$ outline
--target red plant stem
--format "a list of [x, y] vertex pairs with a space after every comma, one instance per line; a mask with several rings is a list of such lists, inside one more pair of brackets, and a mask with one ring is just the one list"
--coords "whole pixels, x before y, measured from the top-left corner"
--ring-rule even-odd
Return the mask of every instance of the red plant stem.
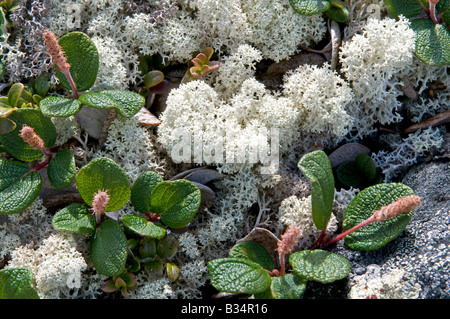
[[50, 162], [54, 155], [53, 153], [47, 153], [46, 155], [46, 159], [42, 162], [36, 166], [32, 168], [26, 173], [22, 176], [22, 178], [26, 176], [30, 173], [34, 171], [38, 171], [42, 169], [47, 166]]
[[375, 221], [373, 214], [372, 216], [367, 219], [359, 224], [348, 230], [340, 234], [322, 245], [325, 247], [333, 244], [341, 240], [346, 236], [356, 230], [371, 223]]
[[430, 0], [428, 1], [429, 3], [430, 17], [434, 23], [438, 23], [436, 15], [436, 9], [435, 7], [439, 0]]
[[280, 270], [279, 272], [280, 276], [283, 276], [285, 272], [285, 254], [280, 254], [279, 256], [280, 266]]
[[69, 69], [65, 70], [61, 70], [61, 71], [67, 78], [72, 89], [73, 94], [75, 99], [78, 99], [79, 95], [78, 91], [71, 75]]
[[321, 244], [325, 236], [326, 230], [326, 228], [322, 230], [319, 237], [315, 243], [310, 247], [310, 250], [313, 250], [319, 247]]

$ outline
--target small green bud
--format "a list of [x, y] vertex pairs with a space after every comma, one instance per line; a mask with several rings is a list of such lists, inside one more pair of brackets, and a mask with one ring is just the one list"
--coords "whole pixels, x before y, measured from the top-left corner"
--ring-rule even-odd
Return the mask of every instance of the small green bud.
[[155, 240], [150, 238], [144, 238], [140, 241], [139, 248], [139, 252], [140, 256], [142, 259], [155, 257], [157, 251], [156, 244]]
[[177, 238], [173, 235], [172, 234], [168, 234], [163, 238], [159, 240], [157, 245], [156, 252], [159, 257], [163, 259], [172, 256], [175, 252], [177, 248], [179, 243]]
[[130, 272], [137, 272], [140, 268], [140, 259], [139, 257], [135, 257], [135, 258], [129, 260], [127, 264], [127, 270]]
[[149, 261], [144, 264], [144, 268], [147, 273], [147, 276], [149, 280], [156, 280], [162, 277], [163, 273], [164, 267], [163, 263], [159, 260], [152, 260], [150, 261]]
[[178, 278], [180, 273], [179, 269], [176, 265], [171, 263], [167, 263], [166, 266], [166, 270], [168, 278], [170, 282], [175, 282]]
[[132, 238], [128, 240], [127, 241], [127, 248], [131, 250], [135, 249], [138, 245], [139, 244], [137, 240]]

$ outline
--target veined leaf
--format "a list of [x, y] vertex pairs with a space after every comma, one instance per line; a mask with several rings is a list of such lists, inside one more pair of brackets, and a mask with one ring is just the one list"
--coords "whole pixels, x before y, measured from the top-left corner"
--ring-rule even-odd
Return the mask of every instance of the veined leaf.
[[126, 118], [130, 118], [139, 112], [140, 109], [145, 106], [145, 98], [137, 93], [125, 90], [107, 90], [103, 91], [98, 92], [103, 94], [110, 98], [115, 103], [114, 107], [118, 114]]
[[415, 55], [424, 62], [430, 65], [437, 66], [450, 64], [450, 33], [449, 28], [441, 24], [436, 24], [432, 21], [428, 19], [416, 19], [411, 21], [411, 27], [417, 35], [415, 45]]
[[72, 153], [69, 149], [60, 149], [57, 153], [50, 161], [47, 169], [47, 173], [50, 183], [56, 188], [61, 189], [69, 187], [73, 181], [75, 177], [76, 173], [76, 168], [74, 155]]
[[292, 8], [297, 12], [302, 15], [308, 16], [320, 13], [325, 11], [329, 9], [330, 7], [330, 1], [326, 0], [289, 0], [289, 2]]
[[271, 282], [271, 278], [269, 274], [266, 270], [262, 269], [260, 265], [246, 258], [220, 258], [208, 262], [208, 267], [211, 283], [216, 289], [222, 292], [255, 294], [261, 293], [267, 290], [270, 286]]
[[113, 100], [106, 95], [99, 92], [87, 92], [85, 93], [79, 97], [79, 101], [83, 104], [87, 106], [95, 108], [102, 109], [114, 108], [117, 104]]
[[423, 7], [420, 0], [384, 0], [384, 2], [388, 8], [389, 13], [394, 17], [398, 17], [399, 15], [403, 15], [404, 17], [409, 18], [415, 17], [419, 15], [423, 12]]
[[50, 96], [43, 99], [39, 101], [39, 106], [43, 114], [48, 116], [57, 117], [68, 117], [77, 113], [81, 109], [82, 105], [80, 101], [56, 96]]
[[22, 211], [30, 205], [38, 196], [41, 188], [42, 182], [39, 172], [30, 172], [28, 175], [24, 176], [25, 173], [29, 172], [29, 168], [26, 164], [9, 160], [0, 159], [0, 213], [5, 214], [13, 214]]
[[[99, 58], [98, 51], [93, 41], [85, 34], [81, 32], [71, 32], [62, 36], [58, 41], [67, 58], [67, 62], [71, 65], [70, 69], [70, 73], [76, 85], [78, 91], [85, 91], [92, 87], [96, 80], [99, 67]], [[72, 89], [66, 76], [56, 67], [56, 73], [61, 83], [66, 89], [70, 90]]]
[[166, 232], [165, 228], [154, 223], [149, 221], [142, 217], [133, 215], [127, 215], [122, 218], [122, 222], [124, 226], [138, 234], [142, 236], [153, 238], [161, 238], [165, 236]]
[[136, 180], [133, 185], [131, 189], [131, 193], [130, 198], [132, 204], [137, 211], [141, 213], [146, 213], [150, 211], [150, 204], [151, 194], [155, 186], [161, 182], [163, 182], [163, 178], [155, 172], [148, 171], [141, 174]]
[[318, 150], [305, 154], [298, 164], [299, 167], [307, 178], [311, 181], [311, 192], [312, 214], [314, 223], [319, 230], [325, 229], [330, 218], [334, 200], [334, 178], [330, 162], [326, 154], [322, 150]]
[[326, 251], [318, 249], [312, 251], [306, 250], [296, 252], [290, 255], [289, 260], [290, 265], [291, 265], [295, 275], [305, 280], [312, 280], [324, 283], [330, 283], [347, 277], [350, 271], [350, 263], [346, 258], [340, 255]]
[[200, 206], [201, 200], [201, 193], [198, 187], [188, 180], [180, 179], [182, 180], [168, 181], [164, 181], [157, 184], [153, 189], [150, 202], [152, 213], [161, 214], [160, 219], [166, 226], [173, 228], [180, 228], [184, 227], [190, 223], [196, 214]]
[[16, 123], [8, 118], [0, 117], [0, 134], [6, 134], [12, 131], [16, 128]]
[[121, 274], [125, 267], [127, 255], [127, 243], [126, 238], [118, 222], [111, 219], [109, 219], [102, 222], [100, 226], [95, 231], [90, 241], [90, 254], [92, 262], [96, 270], [101, 274], [109, 277]]
[[26, 268], [7, 268], [0, 270], [0, 299], [39, 299], [39, 296], [36, 290], [32, 284], [32, 275], [30, 270]]
[[272, 282], [270, 288], [266, 292], [255, 295], [255, 299], [300, 299], [304, 292], [306, 288], [306, 281], [301, 279], [293, 274], [289, 273], [282, 276], [276, 276], [271, 278]]
[[80, 203], [74, 203], [60, 210], [53, 216], [52, 220], [52, 224], [55, 229], [67, 231], [84, 234], [93, 234], [95, 231], [97, 225], [95, 217], [90, 213], [88, 208], [84, 205]]
[[274, 269], [274, 262], [272, 257], [264, 246], [256, 242], [249, 241], [245, 241], [237, 244], [233, 246], [229, 254], [229, 257], [236, 258], [247, 258], [261, 265], [265, 269], [271, 271]]
[[[402, 197], [415, 194], [410, 187], [400, 183], [382, 183], [367, 188], [361, 191], [349, 204], [345, 212], [342, 226], [344, 231], [348, 230], [362, 222], [371, 216], [374, 211], [378, 210], [383, 206], [387, 205]], [[355, 231], [344, 237], [345, 242], [351, 249], [364, 251], [378, 249], [394, 239], [403, 232], [413, 215], [413, 211], [403, 214], [383, 222], [373, 222]]]
[[91, 161], [86, 165], [81, 168], [75, 178], [78, 190], [84, 201], [90, 206], [92, 206], [92, 202], [95, 195], [98, 191], [105, 190], [111, 198], [105, 210], [106, 212], [118, 210], [119, 209], [126, 204], [130, 196], [130, 184], [127, 176], [123, 169], [112, 160], [111, 159], [102, 157], [103, 158], [97, 158]]

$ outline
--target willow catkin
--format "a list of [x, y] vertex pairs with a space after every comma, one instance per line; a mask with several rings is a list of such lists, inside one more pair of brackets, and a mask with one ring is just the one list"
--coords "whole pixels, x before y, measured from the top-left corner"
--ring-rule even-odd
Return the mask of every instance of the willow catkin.
[[20, 132], [19, 136], [34, 149], [42, 149], [45, 147], [44, 142], [35, 132], [33, 128], [24, 124]]
[[291, 252], [298, 242], [300, 238], [301, 234], [301, 229], [297, 226], [293, 226], [289, 227], [286, 231], [281, 237], [282, 240], [278, 243], [278, 251], [280, 255], [283, 255]]
[[44, 33], [43, 38], [46, 45], [48, 51], [52, 58], [52, 62], [60, 69], [60, 71], [64, 73], [68, 71], [70, 67], [70, 63], [67, 63], [67, 59], [64, 55], [64, 52], [58, 42], [56, 35], [52, 32], [48, 30], [45, 30]]
[[380, 222], [397, 216], [401, 214], [406, 213], [410, 211], [421, 203], [420, 197], [416, 195], [410, 195], [398, 199], [394, 202], [386, 206], [383, 206], [380, 210], [373, 212], [373, 220]]
[[94, 212], [97, 216], [102, 215], [105, 211], [105, 209], [109, 202], [110, 198], [110, 197], [105, 190], [99, 190], [94, 196], [92, 203], [92, 207]]

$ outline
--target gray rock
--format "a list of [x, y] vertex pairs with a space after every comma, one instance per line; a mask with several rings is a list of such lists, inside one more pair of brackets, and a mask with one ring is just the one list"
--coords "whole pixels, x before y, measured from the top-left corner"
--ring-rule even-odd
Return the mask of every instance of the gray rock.
[[412, 188], [416, 194], [422, 198], [422, 204], [416, 208], [413, 218], [401, 235], [391, 242], [376, 251], [361, 252], [353, 251], [346, 247], [342, 241], [332, 248], [332, 252], [340, 254], [349, 259], [351, 266], [351, 272], [347, 279], [327, 285], [309, 282], [303, 298], [346, 298], [351, 288], [357, 285], [361, 277], [362, 269], [369, 266], [378, 265], [380, 270], [380, 283], [384, 283], [381, 293], [386, 290], [386, 281], [382, 278], [398, 278], [391, 274], [404, 273], [403, 278], [392, 284], [393, 291], [383, 297], [388, 298], [450, 299], [450, 162], [431, 162], [414, 167], [407, 173], [402, 182]]
[[88, 133], [90, 137], [97, 139], [101, 139], [103, 127], [108, 114], [108, 109], [99, 109], [83, 106], [79, 112], [75, 115], [81, 127]]

